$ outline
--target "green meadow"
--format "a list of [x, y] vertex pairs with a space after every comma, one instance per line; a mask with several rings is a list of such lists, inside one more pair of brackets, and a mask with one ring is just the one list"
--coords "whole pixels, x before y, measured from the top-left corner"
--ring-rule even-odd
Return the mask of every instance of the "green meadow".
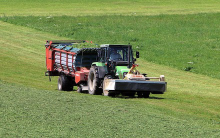
[[79, 17], [63, 16], [55, 17], [51, 16], [45, 17], [41, 16], [41, 17], [30, 16], [26, 17], [7, 17], [3, 18], [3, 21], [17, 25], [33, 28], [40, 31], [44, 31], [50, 33], [63, 37], [79, 39], [90, 40], [99, 44], [106, 43], [125, 44], [129, 43], [133, 45], [135, 50], [139, 50], [141, 52], [142, 58], [148, 61], [173, 67], [182, 70], [190, 71], [196, 73], [201, 74], [220, 79], [220, 74], [219, 70], [220, 62], [220, 43], [219, 38], [220, 26], [219, 28], [220, 16], [219, 12], [214, 14], [179, 15], [140, 16], [91, 16]]
[[[86, 0], [78, 1], [62, 0], [44, 0], [32, 1], [24, 0], [20, 1], [16, 0], [7, 1], [1, 0], [0, 5], [0, 137], [216, 137], [220, 137], [220, 73], [219, 69], [220, 49], [219, 43], [220, 17], [219, 11], [220, 3], [215, 0], [208, 1], [202, 0], [181, 0], [177, 1], [173, 0], [162, 1], [138, 0], [134, 1], [124, 0], [101, 1], [97, 0], [90, 1]], [[75, 39], [92, 41], [98, 44], [108, 43], [115, 44], [132, 44], [134, 49], [140, 51], [140, 57], [137, 61], [140, 71], [151, 76], [165, 75], [168, 86], [167, 92], [162, 95], [150, 95], [150, 99], [121, 97], [115, 98], [76, 93], [75, 89], [70, 92], [61, 92], [57, 90], [57, 77], [53, 77], [51, 82], [43, 75], [46, 70], [45, 61], [45, 40], [58, 40]]]

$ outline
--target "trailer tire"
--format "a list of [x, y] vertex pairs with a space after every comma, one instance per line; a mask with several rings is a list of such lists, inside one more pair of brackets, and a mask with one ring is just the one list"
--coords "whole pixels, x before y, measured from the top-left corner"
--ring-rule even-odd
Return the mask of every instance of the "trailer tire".
[[88, 90], [89, 94], [94, 95], [99, 95], [103, 92], [102, 91], [101, 92], [99, 88], [100, 84], [100, 81], [98, 72], [98, 68], [96, 66], [92, 66], [90, 69], [88, 77], [88, 82], [87, 80], [88, 86]]
[[58, 79], [58, 90], [63, 91], [72, 91], [73, 90], [73, 86], [72, 81], [70, 77], [64, 75], [60, 75]]

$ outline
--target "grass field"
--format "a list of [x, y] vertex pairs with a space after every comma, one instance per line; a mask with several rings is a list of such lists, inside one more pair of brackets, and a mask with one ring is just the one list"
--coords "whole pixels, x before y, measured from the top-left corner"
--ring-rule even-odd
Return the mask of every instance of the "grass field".
[[111, 98], [100, 96], [94, 96], [69, 92], [48, 91], [25, 87], [17, 85], [0, 82], [1, 99], [0, 106], [1, 127], [0, 131], [1, 137], [35, 137], [33, 136], [42, 137], [161, 137], [159, 136], [168, 137], [219, 137], [219, 123], [214, 120], [202, 120], [197, 116], [193, 116], [189, 114], [182, 113], [180, 109], [171, 110], [158, 105], [164, 102], [172, 101], [176, 100], [171, 98], [159, 99], [133, 99]]
[[[0, 116], [0, 137], [162, 137], [220, 137], [220, 131], [220, 92], [220, 82], [218, 70], [219, 66], [219, 38], [218, 13], [196, 14], [191, 13], [212, 12], [218, 12], [218, 1], [193, 1], [183, 0], [178, 2], [172, 1], [160, 1], [154, 2], [138, 0], [134, 3], [127, 1], [118, 1], [117, 5], [121, 7], [119, 11], [113, 6], [117, 1], [105, 2], [96, 1], [89, 2], [85, 1], [78, 2], [62, 1], [53, 1], [48, 0], [35, 2], [31, 1], [19, 1], [13, 0], [9, 2], [1, 1], [0, 13], [3, 13], [0, 23]], [[45, 69], [45, 51], [44, 47], [45, 41], [50, 39], [82, 39], [91, 40], [98, 43], [129, 43], [141, 47], [141, 54], [142, 58], [138, 60], [140, 72], [146, 72], [150, 76], [157, 76], [164, 74], [168, 83], [168, 92], [163, 95], [151, 95], [149, 99], [120, 97], [112, 98], [101, 96], [95, 96], [73, 92], [57, 92], [57, 77], [52, 78], [52, 83], [44, 75]], [[191, 14], [189, 15], [174, 15], [142, 16], [144, 15], [159, 15], [162, 11], [165, 14]], [[145, 4], [153, 6], [161, 6], [154, 9], [142, 8]], [[184, 67], [191, 66], [195, 67], [190, 71], [184, 71]], [[130, 14], [136, 10], [136, 16], [125, 16]], [[77, 17], [72, 17], [83, 14], [91, 16]], [[80, 6], [84, 6], [88, 11], [82, 10]], [[195, 62], [190, 65], [186, 62]], [[118, 16], [112, 14], [119, 14], [124, 16]], [[145, 50], [151, 51], [145, 54]], [[100, 5], [104, 2], [106, 6]]]
[[125, 44], [130, 43], [135, 46], [133, 48], [139, 47], [138, 51], [141, 51], [141, 57], [148, 61], [173, 67], [182, 70], [189, 70], [195, 73], [201, 74], [220, 79], [220, 74], [219, 70], [220, 62], [220, 43], [219, 38], [220, 26], [219, 28], [220, 16], [219, 12], [214, 14], [179, 15], [142, 16], [96, 16], [74, 17], [67, 16], [53, 17], [40, 17], [36, 16], [20, 17], [6, 17], [1, 19], [7, 22], [28, 27], [65, 37], [77, 39], [91, 40], [96, 43], [102, 44], [103, 43]]

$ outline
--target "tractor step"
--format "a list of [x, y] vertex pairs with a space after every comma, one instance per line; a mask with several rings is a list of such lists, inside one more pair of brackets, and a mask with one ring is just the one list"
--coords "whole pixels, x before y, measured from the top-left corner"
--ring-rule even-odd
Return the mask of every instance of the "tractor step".
[[82, 86], [82, 91], [88, 91], [88, 86]]

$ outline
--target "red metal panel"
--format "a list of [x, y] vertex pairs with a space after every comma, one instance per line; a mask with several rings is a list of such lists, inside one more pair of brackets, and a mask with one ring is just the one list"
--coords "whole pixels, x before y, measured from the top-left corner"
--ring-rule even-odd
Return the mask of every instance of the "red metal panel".
[[53, 52], [50, 48], [50, 46], [46, 48], [46, 62], [47, 70], [49, 71], [53, 71], [54, 70], [53, 67], [54, 61], [54, 57], [52, 56], [54, 56]]
[[82, 82], [83, 81], [87, 81], [88, 79], [89, 69], [85, 67], [81, 67], [80, 70], [81, 71], [76, 71], [75, 74], [75, 82], [78, 83]]
[[75, 80], [76, 84], [82, 81], [85, 81], [84, 77], [85, 79], [85, 73], [78, 71], [76, 72], [75, 73]]
[[[71, 66], [73, 67], [68, 67], [68, 54], [72, 55], [72, 63], [73, 63], [74, 59], [74, 55], [76, 55], [76, 53], [68, 51], [62, 50], [63, 49], [58, 49], [52, 46], [53, 41], [50, 41], [48, 45], [46, 47], [46, 63], [47, 71], [55, 71], [57, 70], [58, 72], [62, 72], [66, 74], [71, 75], [73, 78], [75, 75], [75, 71], [76, 71], [73, 66], [73, 65]], [[59, 59], [60, 57], [60, 64], [61, 68], [60, 69], [58, 68], [54, 68], [55, 60], [55, 52], [60, 52]], [[65, 71], [63, 64], [62, 66], [61, 59], [62, 53], [67, 55], [66, 58], [66, 64], [67, 68]], [[81, 81], [82, 81], [84, 77], [82, 76], [80, 77]], [[71, 71], [72, 69], [72, 73]], [[47, 42], [48, 44], [48, 41]], [[79, 69], [80, 71], [80, 68]]]

